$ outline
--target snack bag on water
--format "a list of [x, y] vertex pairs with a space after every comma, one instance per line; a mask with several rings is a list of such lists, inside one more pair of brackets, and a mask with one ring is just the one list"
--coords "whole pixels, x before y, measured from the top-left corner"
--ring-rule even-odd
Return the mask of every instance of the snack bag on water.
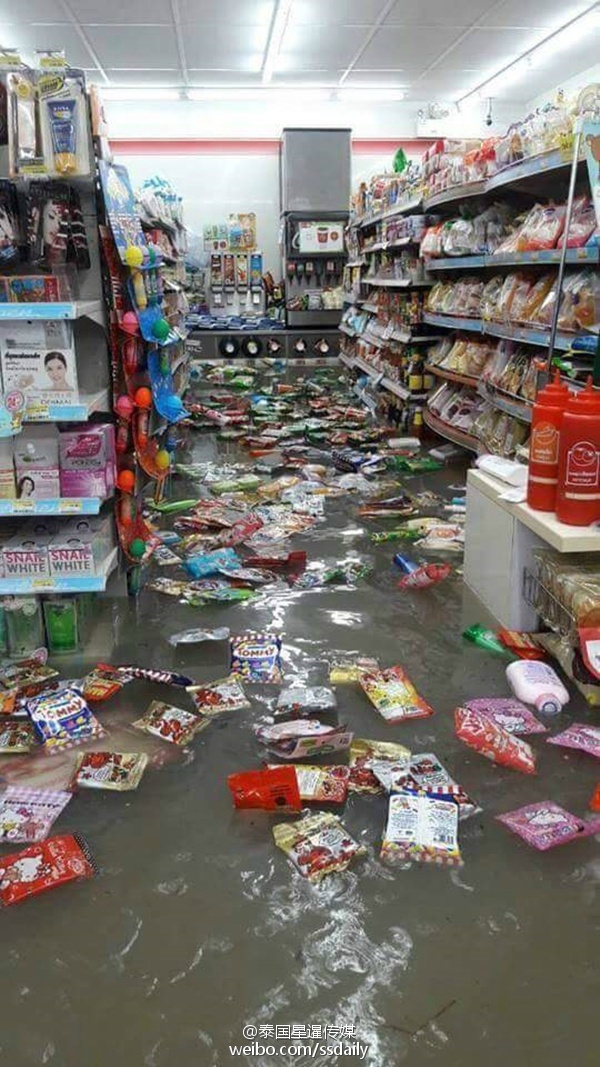
[[104, 752], [89, 752], [78, 757], [72, 783], [72, 789], [83, 788], [105, 789], [117, 791], [127, 791], [136, 789], [140, 782], [148, 761], [148, 755], [141, 753]]
[[347, 796], [350, 771], [348, 767], [341, 765], [311, 765], [294, 764], [288, 766], [295, 771], [301, 802], [343, 803]]
[[29, 753], [37, 745], [37, 737], [32, 723], [28, 721], [8, 721], [4, 722], [0, 721], [0, 755]]
[[569, 813], [551, 800], [534, 803], [496, 817], [498, 821], [502, 823], [533, 847], [542, 851], [567, 843], [578, 837], [586, 837], [600, 832], [600, 818], [591, 819], [586, 822]]
[[227, 780], [236, 808], [245, 809], [251, 808], [272, 811], [300, 811], [302, 807], [296, 776], [293, 767], [275, 767], [262, 770], [244, 772], [230, 775]]
[[250, 702], [246, 696], [238, 678], [232, 676], [204, 686], [193, 686], [189, 690], [199, 714], [208, 718], [213, 717], [225, 712], [242, 710], [251, 707]]
[[83, 680], [83, 697], [90, 702], [101, 702], [116, 694], [122, 687], [133, 679], [118, 668], [105, 664], [98, 664], [96, 668], [89, 672]]
[[547, 732], [547, 728], [535, 717], [528, 707], [513, 697], [504, 698], [490, 697], [482, 697], [467, 701], [464, 706], [468, 709], [484, 715], [501, 728], [514, 735], [523, 735]]
[[458, 806], [453, 797], [442, 794], [435, 797], [425, 793], [404, 789], [400, 792], [390, 794], [387, 826], [382, 843], [381, 856], [382, 861], [404, 863], [412, 861], [457, 866], [463, 863], [458, 844]]
[[433, 714], [433, 710], [418, 694], [408, 677], [399, 665], [374, 672], [363, 672], [358, 680], [366, 695], [385, 720], [391, 724], [417, 718], [427, 717]]
[[135, 728], [179, 746], [183, 746], [190, 742], [198, 731], [206, 726], [208, 722], [199, 716], [174, 706], [158, 701], [153, 701], [142, 717], [131, 724]]
[[535, 756], [530, 746], [522, 740], [512, 735], [480, 712], [464, 707], [457, 707], [454, 713], [456, 734], [464, 743], [495, 763], [529, 774], [536, 774]]
[[349, 748], [353, 736], [344, 725], [332, 727], [312, 720], [303, 719], [269, 726], [259, 726], [254, 729], [258, 740], [281, 758], [288, 760], [304, 758], [316, 755], [324, 755]]
[[547, 743], [563, 747], [580, 750], [600, 760], [600, 727], [581, 723], [574, 723], [559, 734], [547, 739]]
[[41, 842], [48, 834], [54, 822], [72, 798], [71, 792], [12, 786], [8, 786], [0, 798], [0, 843], [14, 843]]
[[354, 739], [350, 748], [350, 768], [349, 791], [358, 793], [379, 794], [383, 793], [382, 777], [387, 769], [391, 772], [392, 767], [407, 767], [411, 753], [405, 746], [391, 742], [360, 739]]
[[413, 789], [427, 792], [429, 796], [443, 795], [452, 797], [458, 805], [459, 818], [465, 818], [480, 810], [464, 789], [455, 782], [446, 769], [433, 753], [420, 753], [411, 755], [407, 768], [391, 767], [390, 781], [388, 791], [395, 792], [407, 789]]
[[281, 640], [277, 635], [269, 633], [257, 633], [250, 632], [233, 637], [231, 644], [231, 672], [249, 682], [270, 683], [280, 684], [282, 680], [281, 661]]
[[330, 663], [329, 680], [330, 684], [334, 685], [341, 684], [348, 684], [359, 681], [361, 674], [365, 671], [373, 672], [379, 670], [379, 663], [375, 658], [349, 654], [337, 657]]
[[338, 817], [333, 814], [321, 812], [308, 815], [297, 822], [278, 824], [273, 827], [273, 834], [276, 845], [284, 851], [300, 874], [314, 882], [318, 882], [328, 874], [345, 870], [354, 858], [365, 853], [366, 849], [355, 841], [347, 832]]
[[18, 903], [27, 898], [71, 881], [91, 878], [99, 872], [85, 841], [79, 834], [56, 836], [15, 853], [0, 857], [0, 904], [7, 906]]
[[278, 697], [275, 716], [321, 712], [335, 709], [337, 705], [336, 697], [332, 690], [326, 687], [314, 687], [294, 685], [282, 690]]
[[30, 699], [26, 705], [31, 720], [47, 752], [53, 754], [86, 742], [98, 740], [105, 736], [106, 732], [90, 710], [80, 691], [74, 688], [64, 688], [49, 694]]

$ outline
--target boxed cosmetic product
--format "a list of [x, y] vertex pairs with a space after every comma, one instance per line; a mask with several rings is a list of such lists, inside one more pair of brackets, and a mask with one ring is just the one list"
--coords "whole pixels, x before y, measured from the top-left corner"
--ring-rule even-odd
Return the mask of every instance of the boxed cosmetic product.
[[61, 596], [55, 597], [45, 597], [43, 603], [43, 609], [48, 651], [52, 654], [75, 652], [79, 646], [78, 605], [78, 596]]
[[6, 615], [8, 650], [10, 655], [19, 656], [37, 649], [44, 645], [44, 629], [40, 602], [38, 597], [33, 596], [24, 597], [7, 597], [4, 601], [4, 608]]
[[18, 499], [46, 499], [60, 497], [59, 458], [59, 436], [57, 428], [53, 425], [27, 425], [15, 439], [14, 454], [16, 477], [16, 495]]
[[6, 578], [46, 578], [50, 576], [48, 548], [57, 529], [56, 525], [45, 522], [31, 522], [23, 525], [19, 530], [5, 545], [3, 550], [4, 573]]
[[6, 438], [0, 438], [0, 498], [5, 499], [15, 499], [16, 493], [15, 478], [13, 460], [13, 438], [8, 437]]
[[73, 519], [66, 523], [61, 524], [60, 530], [52, 540], [48, 548], [50, 572], [55, 577], [63, 575], [81, 575], [94, 576], [101, 570], [107, 555], [114, 545], [114, 525], [111, 515], [88, 518]]
[[78, 385], [72, 327], [69, 322], [44, 320], [26, 321], [0, 322], [0, 356], [4, 389], [5, 393], [16, 390], [25, 394], [25, 416], [32, 418], [45, 413], [48, 406], [63, 407], [79, 403]]
[[95, 497], [106, 498], [113, 492], [115, 481], [114, 427], [108, 424], [90, 425], [60, 432], [60, 487], [62, 497]]
[[59, 278], [51, 275], [21, 275], [4, 278], [6, 298], [3, 302], [24, 304], [33, 303], [53, 303], [61, 301]]

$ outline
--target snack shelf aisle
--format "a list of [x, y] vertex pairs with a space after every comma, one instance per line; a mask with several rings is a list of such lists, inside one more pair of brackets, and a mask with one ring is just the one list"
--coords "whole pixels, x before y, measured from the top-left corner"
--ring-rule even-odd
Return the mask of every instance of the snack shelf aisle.
[[497, 388], [490, 382], [480, 379], [477, 385], [478, 394], [498, 409], [526, 423], [532, 423], [532, 404], [526, 400], [505, 392]]
[[[550, 331], [521, 327], [514, 324], [499, 323], [473, 318], [445, 315], [425, 311], [423, 318], [424, 322], [434, 326], [459, 331], [467, 331], [542, 347], [548, 347]], [[556, 337], [555, 348], [567, 351], [575, 337], [575, 333], [559, 332]]]
[[476, 437], [456, 427], [452, 426], [441, 419], [430, 409], [426, 408], [423, 414], [424, 422], [439, 435], [456, 444], [472, 452], [479, 453], [479, 443]]
[[340, 354], [340, 361], [349, 368], [358, 368], [372, 379], [372, 384], [382, 388], [402, 400], [414, 399], [415, 401], [422, 402], [427, 394], [411, 392], [407, 387], [395, 382], [385, 375], [385, 373], [374, 366], [360, 356], [350, 356], [346, 354]]
[[554, 149], [549, 152], [510, 164], [486, 180], [467, 183], [450, 187], [446, 190], [423, 200], [423, 207], [427, 211], [449, 204], [453, 204], [505, 188], [520, 186], [527, 189], [528, 185], [534, 187], [536, 179], [548, 174], [553, 175], [562, 173], [566, 175], [571, 165], [571, 155], [559, 149]]
[[478, 387], [479, 378], [474, 376], [460, 374], [435, 365], [431, 363], [425, 363], [425, 370], [436, 377], [468, 386], [474, 388]]
[[[545, 267], [558, 266], [561, 253], [560, 249], [549, 249], [537, 251], [455, 257], [429, 258], [426, 263], [428, 271], [470, 270], [525, 266], [530, 267]], [[566, 258], [567, 265], [597, 265], [600, 261], [600, 246], [585, 246], [568, 250]]]

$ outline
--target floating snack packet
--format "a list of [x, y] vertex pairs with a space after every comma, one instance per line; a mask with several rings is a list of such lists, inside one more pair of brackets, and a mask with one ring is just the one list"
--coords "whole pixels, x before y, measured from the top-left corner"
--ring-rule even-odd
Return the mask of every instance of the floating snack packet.
[[210, 483], [210, 490], [217, 495], [221, 495], [226, 493], [245, 492], [257, 489], [261, 484], [261, 479], [255, 475], [247, 474], [239, 478], [213, 482]]
[[354, 734], [347, 731], [346, 726], [330, 726], [311, 720], [304, 719], [268, 726], [260, 725], [254, 728], [257, 740], [283, 759], [299, 759], [317, 755], [323, 755], [347, 749], [351, 743]]
[[255, 633], [250, 631], [233, 638], [231, 644], [231, 672], [250, 682], [272, 683], [279, 684], [282, 680], [281, 661], [280, 657], [281, 647], [281, 640], [277, 635], [269, 633]]
[[99, 872], [85, 841], [79, 834], [55, 836], [41, 843], [32, 845], [16, 853], [0, 857], [0, 904], [8, 906], [40, 893], [71, 881], [91, 878]]
[[166, 566], [181, 565], [183, 560], [177, 555], [166, 545], [157, 545], [152, 553], [152, 557], [160, 567]]
[[212, 717], [228, 711], [235, 711], [242, 710], [251, 706], [237, 677], [232, 676], [203, 686], [192, 686], [189, 691], [199, 713], [205, 717]]
[[410, 473], [422, 473], [438, 471], [442, 469], [443, 464], [432, 458], [427, 456], [421, 456], [410, 458], [403, 456], [393, 456], [387, 458], [387, 464], [396, 470], [403, 471]]
[[547, 653], [541, 648], [530, 634], [520, 632], [502, 628], [497, 631], [498, 638], [505, 647], [510, 651], [521, 658], [528, 659], [542, 659], [546, 658]]
[[153, 701], [143, 716], [131, 724], [135, 728], [169, 742], [182, 746], [190, 742], [198, 731], [207, 724], [199, 716], [180, 708], [158, 701]]
[[559, 746], [584, 751], [600, 760], [600, 727], [581, 723], [574, 723], [559, 734], [547, 739], [547, 743]]
[[381, 794], [384, 790], [381, 781], [381, 775], [385, 774], [385, 767], [406, 766], [411, 754], [409, 750], [403, 745], [391, 742], [360, 739], [354, 739], [350, 748], [350, 769], [349, 788], [350, 792], [374, 794]]
[[154, 682], [178, 687], [187, 688], [194, 685], [194, 681], [187, 676], [173, 671], [162, 669], [140, 667], [131, 665], [117, 667], [117, 670], [125, 676], [127, 680], [136, 679], [146, 680]]
[[457, 866], [463, 863], [458, 844], [458, 806], [452, 797], [442, 795], [434, 797], [428, 794], [405, 790], [390, 795], [387, 824], [381, 848], [381, 860], [392, 863], [413, 861]]
[[236, 569], [230, 569], [223, 567], [218, 569], [218, 573], [233, 582], [244, 582], [253, 585], [262, 585], [274, 580], [274, 576], [267, 571], [263, 571], [259, 569], [246, 567], [240, 567]]
[[230, 630], [226, 627], [219, 627], [212, 630], [191, 629], [174, 634], [169, 636], [168, 640], [171, 645], [176, 646], [182, 644], [195, 644], [210, 641], [221, 641], [230, 639]]
[[38, 789], [19, 786], [8, 786], [0, 798], [0, 843], [32, 843], [42, 841], [47, 837], [54, 822], [72, 798], [72, 792]]
[[80, 691], [74, 688], [64, 688], [52, 693], [30, 699], [27, 703], [27, 709], [31, 720], [47, 752], [53, 754], [86, 742], [98, 740], [105, 736], [106, 732], [90, 710]]
[[0, 716], [5, 715], [9, 716], [14, 712], [17, 698], [17, 688], [6, 691], [0, 691]]
[[188, 557], [183, 564], [186, 571], [193, 579], [203, 578], [219, 572], [223, 568], [234, 570], [241, 565], [241, 561], [233, 548], [221, 548], [214, 551], [196, 556]]
[[253, 599], [257, 594], [253, 589], [232, 587], [224, 583], [222, 587], [213, 589], [189, 590], [181, 601], [195, 607], [203, 607], [212, 602], [220, 603], [243, 602]]
[[308, 765], [294, 764], [289, 768], [295, 771], [300, 798], [302, 802], [342, 803], [346, 800], [350, 771], [349, 767], [342, 765]]
[[236, 808], [255, 808], [271, 811], [300, 811], [302, 806], [295, 772], [291, 767], [274, 767], [262, 770], [246, 772], [230, 775], [227, 780]]
[[364, 854], [367, 850], [353, 839], [348, 833], [337, 816], [333, 814], [322, 812], [308, 815], [299, 821], [279, 824], [273, 827], [273, 834], [276, 846], [283, 850], [296, 868], [303, 876], [314, 882], [318, 882], [328, 874], [345, 870], [355, 858]]
[[288, 553], [284, 552], [279, 553], [273, 552], [266, 555], [253, 556], [246, 558], [245, 564], [252, 567], [266, 567], [270, 568], [279, 567], [300, 567], [306, 565], [307, 555], [305, 551], [293, 551]]
[[433, 710], [418, 694], [408, 677], [399, 665], [389, 668], [371, 672], [363, 672], [359, 679], [359, 684], [369, 699], [385, 720], [390, 723], [401, 722], [410, 719], [426, 717], [433, 714]]
[[523, 735], [547, 732], [547, 728], [535, 717], [528, 707], [513, 697], [504, 698], [492, 697], [482, 697], [464, 702], [466, 708], [484, 715], [501, 728], [514, 735]]
[[590, 809], [595, 812], [600, 812], [600, 782], [596, 787], [588, 805]]
[[0, 685], [7, 690], [17, 689], [17, 696], [34, 696], [48, 688], [59, 675], [57, 670], [47, 665], [47, 659], [48, 653], [46, 648], [40, 648], [31, 653], [27, 657], [8, 662], [4, 662], [0, 668]]
[[406, 789], [414, 789], [425, 792], [429, 795], [443, 795], [452, 797], [458, 805], [459, 811], [459, 818], [466, 818], [479, 810], [477, 806], [462, 787], [457, 784], [443, 765], [433, 753], [420, 753], [411, 755], [407, 768], [391, 766], [391, 774], [390, 791], [402, 791]]
[[37, 744], [36, 734], [32, 723], [28, 721], [0, 721], [0, 755], [21, 754], [29, 753]]
[[122, 687], [133, 680], [132, 676], [125, 673], [120, 669], [106, 664], [99, 664], [83, 678], [82, 687], [83, 697], [90, 702], [99, 702], [107, 699], [119, 692]]
[[280, 716], [306, 712], [313, 713], [336, 709], [337, 704], [336, 697], [332, 690], [326, 687], [316, 687], [293, 685], [282, 690], [278, 698], [275, 714]]
[[376, 658], [349, 653], [338, 656], [330, 663], [329, 680], [331, 685], [348, 684], [359, 681], [362, 673], [378, 671], [380, 666]]
[[261, 529], [263, 525], [263, 521], [257, 514], [252, 514], [235, 523], [230, 529], [224, 530], [218, 535], [218, 541], [220, 545], [232, 547], [241, 544], [247, 540]]
[[480, 712], [464, 707], [457, 707], [454, 714], [456, 735], [468, 746], [499, 765], [509, 767], [527, 774], [536, 774], [535, 756], [530, 746], [524, 741], [514, 736]]
[[496, 816], [497, 820], [502, 823], [533, 847], [542, 851], [567, 843], [575, 839], [600, 833], [600, 818], [591, 819], [587, 822], [578, 818], [551, 801], [542, 801]]
[[72, 783], [73, 788], [84, 788], [105, 789], [117, 791], [127, 791], [137, 789], [148, 761], [148, 756], [143, 753], [128, 753], [103, 751], [86, 753], [78, 757]]
[[159, 577], [148, 584], [148, 589], [168, 595], [178, 597], [184, 596], [189, 587], [189, 583], [185, 581], [174, 580], [169, 578]]

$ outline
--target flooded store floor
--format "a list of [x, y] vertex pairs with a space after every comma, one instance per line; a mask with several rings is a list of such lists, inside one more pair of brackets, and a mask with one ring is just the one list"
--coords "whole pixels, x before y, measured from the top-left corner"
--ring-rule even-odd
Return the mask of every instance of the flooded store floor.
[[[528, 738], [539, 759], [536, 777], [497, 767], [461, 743], [454, 734], [453, 708], [476, 696], [509, 696], [504, 674], [506, 661], [461, 639], [464, 626], [484, 620], [465, 590], [453, 555], [453, 575], [428, 590], [400, 591], [393, 557], [401, 543], [372, 543], [370, 533], [398, 525], [400, 520], [359, 518], [363, 496], [351, 493], [325, 500], [325, 520], [285, 542], [285, 549], [305, 549], [311, 562], [354, 559], [373, 564], [372, 572], [354, 581], [301, 590], [280, 581], [245, 603], [196, 607], [146, 588], [136, 602], [120, 596], [101, 600], [95, 644], [82, 657], [56, 661], [64, 677], [79, 677], [101, 660], [176, 669], [202, 682], [223, 678], [230, 668], [227, 642], [171, 647], [168, 636], [193, 627], [280, 633], [285, 681], [327, 686], [330, 661], [352, 652], [377, 658], [384, 667], [400, 663], [436, 714], [414, 722], [386, 725], [355, 683], [337, 686], [338, 718], [358, 737], [400, 742], [415, 752], [434, 752], [483, 810], [459, 823], [463, 867], [385, 866], [379, 858], [388, 797], [352, 794], [339, 812], [350, 835], [367, 848], [365, 857], [315, 886], [298, 874], [272, 840], [275, 813], [234, 810], [226, 776], [262, 766], [252, 726], [271, 709], [278, 687], [249, 684], [250, 709], [220, 716], [182, 750], [130, 727], [155, 698], [194, 710], [187, 693], [148, 682], [133, 682], [96, 710], [115, 750], [149, 752], [151, 762], [136, 792], [79, 791], [52, 831], [84, 833], [101, 871], [99, 878], [40, 896], [2, 913], [0, 1064], [63, 1067], [225, 1067], [242, 1062], [252, 1067], [419, 1066], [472, 1067], [591, 1065], [596, 1062], [598, 850], [593, 837], [541, 854], [507, 831], [493, 816], [534, 801], [552, 799], [571, 811], [582, 814], [598, 777], [591, 757], [545, 745], [543, 735]], [[431, 490], [451, 500], [449, 485], [464, 483], [464, 467], [456, 466], [434, 474], [393, 476], [410, 494]], [[193, 460], [254, 465], [240, 446], [198, 431]], [[70, 780], [73, 752], [50, 759], [36, 755], [35, 784], [62, 787]], [[12, 756], [0, 760], [0, 773], [8, 783], [31, 781], [31, 762]], [[575, 695], [557, 724], [594, 720], [581, 698]], [[191, 481], [173, 480], [173, 497], [194, 495]], [[283, 1052], [231, 1051], [256, 1042]], [[338, 1055], [318, 1049], [341, 1044], [358, 1047]], [[309, 1042], [315, 1051], [288, 1054], [284, 1049]], [[182, 578], [182, 571], [164, 566], [161, 577]], [[346, 752], [323, 761], [348, 762]]]

